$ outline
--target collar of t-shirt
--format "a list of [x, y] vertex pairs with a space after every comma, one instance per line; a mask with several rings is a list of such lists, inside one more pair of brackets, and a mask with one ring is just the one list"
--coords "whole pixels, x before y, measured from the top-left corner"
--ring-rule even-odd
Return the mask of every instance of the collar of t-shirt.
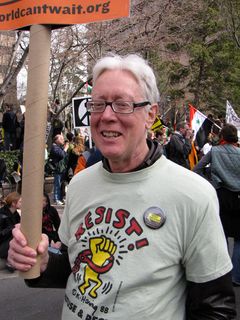
[[[141, 170], [152, 165], [154, 163], [160, 158], [163, 152], [162, 149], [161, 145], [156, 141], [148, 139], [147, 138], [147, 143], [149, 150], [149, 151], [146, 157], [142, 163], [137, 167], [135, 169], [131, 170], [132, 172], [135, 171]], [[105, 169], [110, 172], [112, 172], [108, 161], [107, 159], [103, 157], [103, 161], [102, 159], [104, 169]]]

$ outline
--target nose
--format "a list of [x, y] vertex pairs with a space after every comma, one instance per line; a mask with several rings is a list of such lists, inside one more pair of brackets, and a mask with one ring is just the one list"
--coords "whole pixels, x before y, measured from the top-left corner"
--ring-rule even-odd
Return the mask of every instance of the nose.
[[112, 104], [109, 104], [109, 102], [106, 106], [106, 107], [102, 114], [102, 118], [105, 119], [105, 118], [108, 119], [110, 118], [111, 119], [116, 117], [116, 113], [114, 112], [112, 108]]

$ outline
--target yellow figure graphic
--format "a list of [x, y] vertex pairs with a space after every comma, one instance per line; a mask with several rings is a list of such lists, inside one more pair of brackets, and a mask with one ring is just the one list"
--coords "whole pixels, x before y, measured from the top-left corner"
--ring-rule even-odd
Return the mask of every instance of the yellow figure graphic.
[[90, 287], [92, 282], [96, 284], [94, 286], [88, 294], [93, 298], [97, 298], [97, 290], [102, 284], [100, 277], [100, 275], [109, 271], [113, 265], [114, 259], [113, 255], [116, 251], [116, 246], [113, 241], [103, 236], [102, 237], [90, 238], [90, 250], [85, 250], [79, 254], [75, 261], [75, 264], [73, 268], [74, 273], [78, 271], [80, 267], [80, 263], [83, 262], [87, 264], [84, 269], [84, 280], [83, 284], [79, 288], [80, 292], [84, 295], [88, 287]]

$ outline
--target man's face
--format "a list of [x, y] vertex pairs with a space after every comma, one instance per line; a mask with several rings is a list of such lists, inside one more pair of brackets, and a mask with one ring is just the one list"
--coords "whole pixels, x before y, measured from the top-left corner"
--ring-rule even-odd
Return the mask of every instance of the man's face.
[[[91, 129], [93, 140], [102, 153], [109, 161], [112, 171], [126, 172], [133, 169], [143, 161], [148, 151], [146, 140], [146, 129], [150, 127], [155, 118], [156, 108], [152, 107], [154, 111], [147, 112], [144, 107], [136, 108], [132, 114], [120, 114], [113, 111], [108, 105], [103, 113], [91, 113]], [[92, 100], [118, 101], [141, 102], [146, 100], [138, 83], [132, 74], [128, 71], [114, 70], [108, 70], [99, 76], [94, 85], [92, 93]]]
[[188, 130], [190, 129], [188, 125], [187, 124], [182, 128], [180, 130], [181, 134], [185, 137]]
[[61, 135], [59, 135], [57, 139], [56, 144], [61, 146], [64, 145], [64, 137]]

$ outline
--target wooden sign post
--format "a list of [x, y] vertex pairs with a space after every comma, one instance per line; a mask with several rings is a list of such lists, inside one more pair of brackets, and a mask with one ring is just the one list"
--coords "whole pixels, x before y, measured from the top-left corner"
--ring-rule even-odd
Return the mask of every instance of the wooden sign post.
[[[48, 84], [51, 40], [51, 28], [43, 25], [33, 25], [30, 29], [29, 63], [28, 70], [27, 95], [26, 102], [25, 125], [24, 147], [23, 160], [22, 203], [21, 229], [27, 239], [29, 247], [36, 249], [41, 237], [42, 223], [42, 205], [43, 201], [44, 169], [44, 161], [45, 141], [47, 118], [48, 90]], [[38, 263], [29, 271], [22, 274], [23, 278], [37, 278], [40, 274], [39, 256]]]

